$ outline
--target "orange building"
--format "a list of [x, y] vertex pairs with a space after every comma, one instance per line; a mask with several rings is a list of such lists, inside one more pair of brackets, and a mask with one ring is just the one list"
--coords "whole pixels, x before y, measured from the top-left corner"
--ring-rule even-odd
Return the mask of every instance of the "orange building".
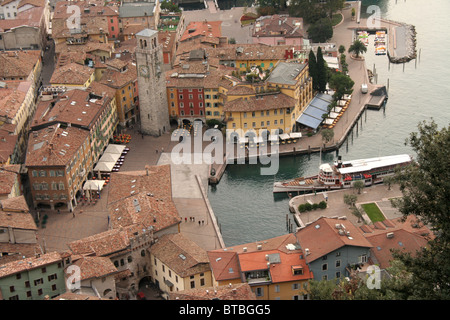
[[213, 275], [213, 285], [221, 285], [241, 283], [248, 283], [255, 294], [257, 299], [268, 300], [301, 300], [308, 299], [307, 291], [308, 287], [308, 281], [313, 279], [313, 275], [305, 261], [302, 250], [298, 245], [294, 234], [288, 234], [258, 242], [254, 242], [217, 250], [208, 251], [208, 255]]

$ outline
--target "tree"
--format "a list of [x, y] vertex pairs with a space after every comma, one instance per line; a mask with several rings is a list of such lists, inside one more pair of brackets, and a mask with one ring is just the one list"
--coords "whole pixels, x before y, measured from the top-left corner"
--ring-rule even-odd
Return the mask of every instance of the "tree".
[[170, 1], [161, 1], [161, 2], [160, 6], [161, 10], [167, 10], [171, 12], [181, 12], [177, 4], [173, 3]]
[[363, 209], [360, 208], [356, 206], [354, 206], [351, 211], [351, 212], [354, 216], [358, 218], [358, 223], [360, 223], [363, 218]]
[[348, 50], [349, 53], [354, 53], [357, 58], [359, 58], [360, 54], [365, 53], [367, 50], [367, 48], [364, 43], [359, 40], [355, 40], [352, 45], [351, 44]]
[[321, 130], [322, 140], [326, 143], [330, 142], [334, 137], [334, 131], [332, 129], [326, 128]]
[[353, 183], [353, 188], [357, 190], [358, 192], [358, 194], [360, 194], [362, 189], [365, 187], [365, 184], [363, 180], [358, 180]]
[[404, 218], [411, 216], [415, 217], [419, 222], [430, 226], [436, 235], [435, 239], [430, 240], [427, 248], [423, 248], [413, 256], [399, 252], [395, 253], [394, 257], [400, 260], [405, 265], [406, 271], [411, 273], [413, 285], [408, 293], [408, 298], [435, 299], [450, 299], [450, 221], [449, 217], [450, 207], [450, 174], [448, 169], [450, 165], [450, 127], [445, 127], [440, 130], [432, 119], [430, 122], [421, 122], [418, 126], [418, 132], [413, 132], [406, 141], [413, 149], [417, 155], [411, 165], [395, 174], [403, 196], [394, 201], [394, 205], [402, 213]]
[[351, 94], [353, 91], [354, 81], [348, 76], [344, 74], [339, 72], [334, 72], [331, 76], [328, 82], [329, 87], [335, 91], [334, 96], [334, 98], [336, 101], [341, 99], [345, 94]]
[[328, 81], [327, 76], [328, 72], [326, 63], [323, 57], [322, 50], [320, 46], [319, 45], [317, 52], [317, 58], [316, 62], [317, 68], [317, 80], [318, 90], [319, 92], [323, 92], [326, 90], [326, 86]]
[[330, 20], [332, 17], [334, 12], [336, 12], [343, 9], [345, 2], [345, 0], [329, 0], [323, 3], [323, 5], [324, 9], [328, 12]]
[[324, 43], [328, 41], [329, 39], [333, 37], [333, 29], [331, 19], [327, 18], [323, 18], [312, 24], [310, 26], [307, 31], [309, 37], [313, 42], [318, 43]]
[[395, 180], [394, 176], [387, 176], [383, 178], [383, 184], [388, 186], [388, 190], [391, 190], [391, 186], [395, 181]]
[[318, 89], [318, 83], [317, 64], [316, 57], [312, 49], [309, 53], [308, 65], [309, 69], [309, 73], [312, 79], [312, 82], [313, 90], [317, 91]]
[[344, 194], [343, 200], [344, 198], [344, 203], [350, 206], [350, 207], [354, 207], [357, 200], [357, 195], [353, 194]]
[[344, 45], [340, 45], [338, 49], [338, 52], [342, 55], [345, 51], [346, 49]]
[[288, 7], [290, 16], [301, 17], [303, 18], [305, 23], [312, 24], [316, 22], [322, 18], [326, 17], [326, 13], [323, 9], [318, 0], [291, 0], [289, 8]]

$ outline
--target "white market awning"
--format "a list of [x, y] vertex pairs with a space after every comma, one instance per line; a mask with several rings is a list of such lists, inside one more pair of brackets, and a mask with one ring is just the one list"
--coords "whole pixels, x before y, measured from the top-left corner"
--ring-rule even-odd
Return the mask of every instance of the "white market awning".
[[278, 141], [279, 137], [278, 135], [269, 135], [269, 141]]
[[97, 163], [93, 170], [97, 172], [97, 171], [104, 172], [111, 172], [115, 165], [115, 162], [103, 162], [101, 161]]
[[303, 137], [301, 136], [303, 135], [299, 132], [293, 132], [289, 134], [290, 138], [295, 139]]
[[126, 145], [113, 144], [109, 144], [104, 153], [122, 154], [123, 151], [126, 147]]
[[289, 134], [283, 133], [285, 134], [281, 134], [280, 137], [279, 135], [280, 139], [285, 140], [290, 139], [290, 138]]
[[116, 153], [105, 153], [100, 157], [99, 162], [117, 162], [120, 157], [120, 154]]
[[328, 125], [329, 125], [333, 124], [334, 120], [335, 119], [328, 118], [326, 119], [325, 119], [324, 123]]
[[102, 190], [105, 182], [104, 180], [87, 180], [84, 185], [83, 188], [83, 190], [96, 190], [94, 191]]

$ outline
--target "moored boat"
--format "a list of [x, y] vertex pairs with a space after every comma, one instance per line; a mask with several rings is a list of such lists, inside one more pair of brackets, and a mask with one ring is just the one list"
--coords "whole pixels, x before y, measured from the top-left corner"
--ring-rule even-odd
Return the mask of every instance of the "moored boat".
[[363, 180], [366, 186], [382, 183], [384, 178], [394, 174], [394, 170], [399, 167], [403, 167], [411, 163], [412, 159], [410, 155], [405, 154], [348, 161], [342, 161], [340, 156], [333, 164], [324, 163], [319, 166], [319, 175], [308, 177], [301, 177], [286, 181], [274, 182], [273, 189], [273, 193], [282, 192], [319, 191], [340, 189], [352, 187], [355, 181]]

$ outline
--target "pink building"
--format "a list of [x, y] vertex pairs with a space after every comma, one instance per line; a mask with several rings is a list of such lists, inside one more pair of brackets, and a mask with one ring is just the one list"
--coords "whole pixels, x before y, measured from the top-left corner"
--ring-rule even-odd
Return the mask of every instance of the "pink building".
[[274, 15], [270, 16], [262, 16], [256, 20], [252, 32], [253, 43], [260, 43], [270, 45], [303, 45], [303, 19], [296, 17], [290, 17], [287, 15]]

